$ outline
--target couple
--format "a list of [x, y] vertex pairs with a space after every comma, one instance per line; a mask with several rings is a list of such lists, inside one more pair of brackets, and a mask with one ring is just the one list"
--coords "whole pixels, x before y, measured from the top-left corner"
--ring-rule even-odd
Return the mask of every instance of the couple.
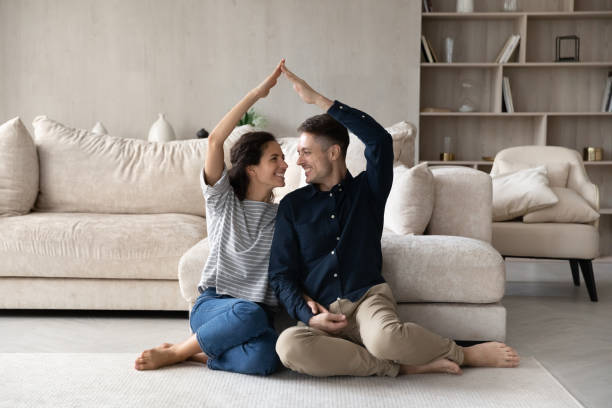
[[[211, 133], [201, 182], [206, 201], [210, 251], [199, 287], [200, 294], [190, 314], [190, 325], [195, 334], [179, 344], [166, 343], [142, 353], [134, 363], [137, 370], [153, 369], [187, 360], [207, 363], [209, 368], [249, 374], [268, 375], [276, 371], [280, 363], [293, 370], [315, 376], [351, 375], [356, 376], [395, 376], [402, 374], [437, 372], [459, 374], [462, 366], [516, 367], [520, 358], [513, 349], [501, 343], [491, 342], [462, 347], [417, 325], [399, 321], [392, 292], [381, 276], [381, 242], [384, 208], [392, 183], [393, 150], [391, 136], [375, 120], [364, 113], [317, 93], [304, 81], [286, 68], [282, 59], [272, 74], [242, 99], [220, 122]], [[308, 185], [287, 195], [278, 206], [272, 203], [272, 188], [284, 186], [284, 174], [287, 168], [282, 149], [270, 133], [253, 132], [243, 135], [231, 149], [231, 170], [224, 168], [223, 144], [240, 118], [257, 100], [266, 96], [283, 73], [292, 83], [294, 89], [305, 103], [317, 105], [326, 113], [309, 118], [299, 127], [298, 163], [304, 170]], [[365, 143], [366, 171], [354, 177], [347, 171], [345, 160], [349, 139], [347, 127]], [[273, 313], [279, 301], [299, 323], [277, 335], [273, 325]]]

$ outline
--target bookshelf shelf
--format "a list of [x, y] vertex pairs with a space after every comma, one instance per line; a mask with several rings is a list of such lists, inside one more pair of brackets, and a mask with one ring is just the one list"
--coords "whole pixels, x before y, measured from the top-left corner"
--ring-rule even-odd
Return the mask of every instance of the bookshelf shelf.
[[[602, 219], [599, 227], [602, 258], [612, 259], [612, 188], [612, 112], [601, 112], [608, 74], [612, 71], [612, 47], [609, 40], [612, 35], [612, 0], [549, 0], [520, 2], [521, 12], [503, 12], [503, 0], [475, 0], [475, 13], [455, 13], [456, 0], [433, 0], [434, 12], [422, 13], [422, 33], [441, 60], [445, 60], [443, 51], [446, 37], [454, 38], [453, 62], [420, 63], [420, 110], [427, 108], [447, 108], [449, 112], [420, 112], [417, 159], [432, 165], [462, 165], [489, 172], [493, 162], [483, 161], [481, 157], [494, 157], [497, 152], [508, 147], [524, 145], [558, 145], [581, 151], [586, 146], [604, 147], [603, 161], [584, 162], [589, 177], [599, 188]], [[580, 39], [580, 62], [555, 62], [555, 39], [563, 35], [577, 35]], [[506, 63], [494, 62], [509, 37], [514, 34], [522, 36], [517, 48]], [[439, 158], [445, 136], [453, 138], [456, 162], [441, 162]], [[502, 102], [503, 77], [509, 78], [514, 112], [507, 113]], [[467, 102], [476, 109], [471, 112], [460, 112], [459, 108]]]

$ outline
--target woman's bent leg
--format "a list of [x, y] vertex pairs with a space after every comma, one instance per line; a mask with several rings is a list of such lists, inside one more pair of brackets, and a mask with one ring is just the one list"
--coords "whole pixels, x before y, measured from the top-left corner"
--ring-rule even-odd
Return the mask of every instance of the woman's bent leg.
[[212, 369], [242, 373], [246, 374], [265, 375], [269, 375], [273, 373], [278, 369], [280, 362], [275, 350], [275, 346], [278, 335], [274, 329], [270, 327], [262, 335], [247, 342], [234, 347], [226, 351], [217, 358], [209, 360], [208, 365]]
[[246, 343], [252, 339], [261, 336], [269, 327], [267, 314], [260, 306], [253, 302], [234, 298], [223, 298], [219, 299], [210, 299], [202, 303], [200, 307], [192, 313], [191, 324], [201, 349], [210, 358], [216, 358], [233, 347]]

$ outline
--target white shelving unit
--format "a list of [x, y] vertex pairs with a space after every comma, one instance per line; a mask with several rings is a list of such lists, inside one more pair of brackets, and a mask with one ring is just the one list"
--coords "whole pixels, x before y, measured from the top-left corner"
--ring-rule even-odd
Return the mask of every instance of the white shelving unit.
[[[440, 58], [444, 58], [444, 41], [448, 36], [454, 39], [453, 62], [421, 63], [420, 108], [447, 108], [451, 112], [421, 112], [419, 120], [418, 161], [437, 165], [442, 164], [464, 165], [490, 172], [492, 163], [482, 157], [494, 157], [497, 152], [508, 147], [531, 144], [564, 146], [580, 151], [587, 146], [604, 147], [604, 161], [584, 163], [590, 178], [600, 189], [600, 262], [612, 262], [612, 113], [600, 112], [607, 77], [612, 67], [612, 0], [557, 0], [519, 1], [520, 12], [503, 12], [503, 0], [475, 0], [473, 13], [455, 13], [456, 0], [432, 0], [434, 12], [422, 13], [422, 31]], [[580, 39], [580, 60], [576, 62], [555, 62], [556, 36], [577, 35]], [[521, 38], [518, 48], [508, 63], [500, 64], [493, 62], [508, 37], [513, 34], [520, 34]], [[509, 77], [515, 113], [502, 112], [502, 81], [504, 76]], [[452, 137], [456, 162], [439, 161], [445, 135]], [[460, 113], [457, 108], [467, 99], [474, 103], [476, 112]], [[462, 83], [468, 83], [471, 87], [465, 88]]]

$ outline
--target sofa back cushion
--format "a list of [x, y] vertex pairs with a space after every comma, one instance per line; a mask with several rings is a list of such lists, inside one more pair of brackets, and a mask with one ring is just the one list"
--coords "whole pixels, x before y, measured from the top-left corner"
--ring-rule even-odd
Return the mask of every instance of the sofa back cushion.
[[31, 209], [37, 197], [39, 184], [39, 169], [36, 148], [30, 134], [18, 116], [0, 126], [0, 216], [10, 216], [27, 214]]
[[433, 175], [425, 162], [411, 168], [401, 165], [395, 166], [393, 184], [385, 207], [384, 220], [384, 227], [397, 234], [423, 234], [430, 220], [434, 205], [434, 184]]
[[34, 118], [35, 141], [40, 161], [40, 192], [36, 205], [37, 210], [57, 212], [120, 213], [181, 213], [205, 216], [205, 205], [199, 182], [199, 174], [203, 166], [207, 148], [207, 140], [188, 140], [163, 143], [93, 134], [88, 131], [69, 128], [44, 116]]

